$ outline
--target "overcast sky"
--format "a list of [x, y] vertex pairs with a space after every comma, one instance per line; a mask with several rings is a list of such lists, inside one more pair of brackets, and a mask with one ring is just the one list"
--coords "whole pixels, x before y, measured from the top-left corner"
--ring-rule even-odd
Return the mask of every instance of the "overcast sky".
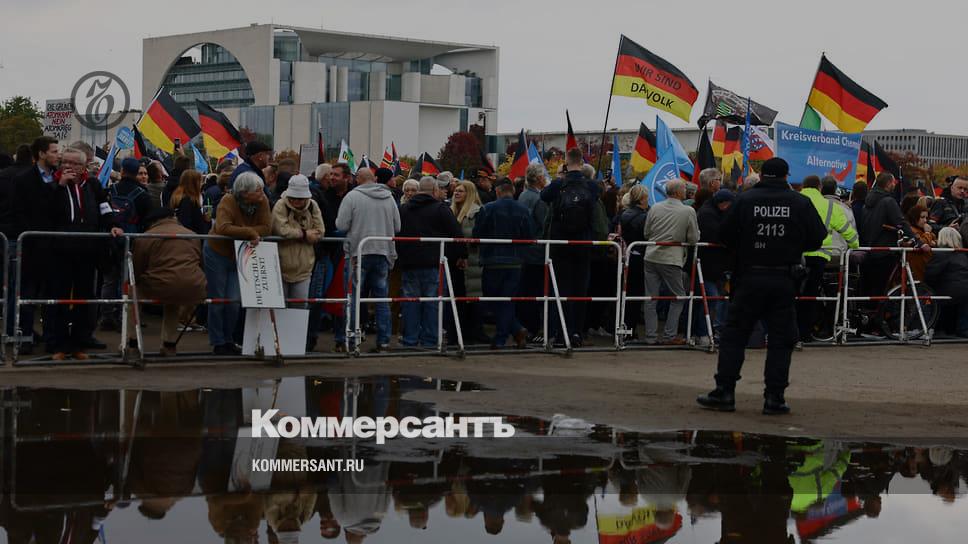
[[[622, 33], [681, 68], [701, 91], [691, 119], [699, 118], [708, 79], [780, 111], [779, 120], [797, 124], [822, 51], [842, 70], [890, 105], [869, 124], [871, 129], [922, 128], [941, 133], [968, 134], [968, 117], [964, 105], [968, 88], [968, 6], [955, 0], [885, 1], [817, 0], [785, 2], [761, 0], [703, 1], [614, 0], [603, 2], [563, 0], [405, 0], [307, 1], [234, 0], [229, 2], [171, 0], [121, 3], [104, 0], [0, 0], [0, 98], [26, 94], [43, 104], [44, 99], [68, 97], [77, 77], [94, 70], [107, 70], [122, 76], [131, 91], [133, 104], [141, 104], [141, 46], [143, 37], [195, 32], [270, 22], [327, 29], [501, 46], [499, 130], [564, 130], [564, 108], [569, 108], [575, 130], [601, 130], [619, 37]], [[636, 99], [616, 97], [608, 127], [635, 128], [642, 119], [654, 128], [656, 111]], [[687, 126], [681, 120], [662, 114], [672, 127]]]

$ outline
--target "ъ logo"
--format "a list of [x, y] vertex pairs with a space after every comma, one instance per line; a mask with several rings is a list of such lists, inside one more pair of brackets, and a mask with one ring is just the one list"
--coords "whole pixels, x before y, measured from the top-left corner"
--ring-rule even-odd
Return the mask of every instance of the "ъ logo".
[[75, 83], [71, 96], [75, 116], [81, 124], [88, 128], [96, 130], [106, 130], [121, 123], [124, 116], [118, 114], [116, 119], [111, 120], [111, 116], [116, 113], [127, 111], [130, 106], [130, 95], [126, 86], [120, 78], [112, 73], [104, 71], [94, 71], [83, 76]]

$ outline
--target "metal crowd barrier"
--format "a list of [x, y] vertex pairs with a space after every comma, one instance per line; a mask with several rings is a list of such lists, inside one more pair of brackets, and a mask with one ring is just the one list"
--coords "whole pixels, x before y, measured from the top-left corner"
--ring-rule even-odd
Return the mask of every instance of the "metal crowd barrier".
[[[204, 240], [212, 239], [234, 241], [233, 238], [219, 235], [128, 233], [116, 238], [109, 233], [95, 232], [88, 233], [73, 232], [27, 231], [19, 236], [17, 242], [17, 257], [15, 270], [16, 286], [14, 294], [14, 333], [19, 336], [20, 322], [20, 308], [25, 305], [51, 306], [56, 305], [88, 305], [93, 304], [120, 305], [122, 310], [121, 323], [121, 338], [119, 348], [122, 362], [132, 362], [128, 346], [128, 313], [133, 312], [133, 324], [135, 328], [138, 352], [134, 365], [143, 368], [145, 351], [143, 339], [141, 335], [140, 318], [138, 309], [140, 304], [159, 304], [163, 301], [155, 299], [139, 299], [135, 296], [136, 278], [134, 278], [131, 248], [131, 240], [142, 238]], [[123, 237], [124, 248], [122, 260], [122, 296], [118, 299], [103, 299], [99, 298], [87, 299], [25, 299], [20, 296], [23, 283], [23, 271], [22, 260], [24, 239], [42, 237], [115, 240]], [[286, 299], [287, 304], [314, 304], [345, 303], [350, 299], [345, 298], [294, 298]], [[241, 299], [215, 298], [207, 298], [199, 302], [204, 305], [241, 303]], [[14, 340], [12, 356], [13, 364], [18, 366], [20, 342]], [[345, 238], [323, 238], [319, 243], [343, 243]], [[280, 242], [286, 239], [276, 236], [262, 238], [263, 241]], [[4, 274], [4, 289], [7, 289], [7, 274]]]
[[[374, 242], [423, 243], [439, 244], [438, 278], [445, 282], [438, 282], [438, 297], [398, 297], [376, 298], [352, 297], [348, 289], [347, 296], [353, 298], [355, 311], [354, 329], [350, 330], [347, 319], [347, 342], [362, 338], [360, 319], [360, 307], [362, 303], [425, 302], [449, 303], [454, 317], [459, 353], [464, 354], [465, 348], [456, 302], [543, 302], [543, 314], [542, 327], [545, 352], [552, 350], [549, 332], [549, 304], [552, 300], [556, 306], [566, 352], [572, 351], [563, 302], [606, 302], [615, 303], [615, 331], [620, 327], [619, 315], [622, 298], [620, 290], [623, 265], [621, 258], [617, 259], [616, 270], [617, 288], [615, 297], [561, 296], [550, 251], [551, 246], [612, 247], [621, 255], [621, 248], [616, 241], [603, 241], [463, 238], [437, 237], [403, 237], [371, 236], [361, 240], [352, 264], [355, 287], [362, 284], [362, 258], [366, 244]], [[544, 294], [538, 297], [528, 296], [496, 297], [492, 296], [468, 297], [459, 297], [455, 295], [444, 246], [449, 243], [455, 244], [494, 245], [503, 244], [544, 246], [545, 271]], [[443, 334], [443, 305], [438, 303], [438, 351], [444, 354]], [[354, 342], [353, 353], [359, 355], [359, 342]], [[614, 348], [621, 348], [616, 334]], [[446, 283], [447, 297], [443, 292]]]
[[[404, 303], [437, 302], [437, 351], [444, 355], [444, 304], [448, 304], [453, 314], [459, 356], [464, 355], [466, 349], [457, 302], [542, 302], [543, 350], [552, 352], [550, 304], [554, 304], [567, 353], [573, 351], [563, 304], [569, 302], [615, 303], [614, 350], [633, 347], [625, 342], [632, 333], [625, 325], [627, 303], [641, 301], [679, 300], [688, 302], [686, 314], [686, 339], [689, 347], [695, 347], [697, 342], [693, 334], [694, 302], [701, 301], [709, 352], [715, 351], [709, 301], [725, 300], [727, 296], [708, 296], [699, 248], [716, 246], [708, 243], [634, 242], [623, 249], [616, 241], [527, 240], [426, 237], [385, 237], [374, 236], [362, 239], [354, 255], [346, 265], [346, 294], [339, 298], [313, 298], [287, 299], [288, 304], [344, 304], [347, 353], [359, 356], [363, 335], [360, 310], [363, 303]], [[837, 291], [834, 295], [798, 297], [800, 301], [835, 302], [832, 344], [846, 344], [851, 327], [848, 305], [865, 302], [899, 301], [901, 309], [899, 341], [909, 343], [906, 311], [910, 302], [915, 304], [926, 346], [931, 343], [933, 332], [926, 323], [922, 306], [925, 301], [946, 301], [951, 297], [920, 295], [908, 262], [908, 253], [917, 249], [893, 247], [863, 247], [843, 251], [838, 267]], [[11, 264], [10, 251], [5, 243], [2, 261], [8, 271], [14, 265], [15, 288], [12, 294], [14, 302], [8, 312], [6, 301], [11, 297], [9, 272], [4, 274], [3, 285], [4, 305], [0, 315], [5, 325], [4, 341], [13, 344], [13, 365], [19, 364], [20, 338], [20, 309], [25, 305], [76, 305], [91, 304], [120, 305], [122, 310], [121, 360], [132, 364], [127, 341], [129, 311], [137, 325], [135, 334], [139, 348], [134, 365], [141, 367], [144, 363], [144, 341], [141, 337], [139, 303], [158, 304], [160, 300], [137, 297], [131, 258], [131, 240], [140, 238], [233, 240], [225, 236], [190, 234], [123, 234], [122, 293], [120, 298], [64, 299], [22, 299], [24, 240], [35, 238], [113, 239], [110, 233], [91, 233], [28, 231], [19, 236], [16, 243], [16, 260]], [[544, 250], [544, 291], [542, 296], [478, 297], [456, 296], [445, 250], [448, 244], [488, 245], [493, 244], [542, 246]], [[367, 245], [376, 242], [435, 244], [439, 246], [437, 295], [430, 297], [397, 297], [369, 298], [356, 296], [354, 292], [362, 282], [362, 259]], [[616, 263], [616, 294], [608, 297], [563, 296], [560, 291], [551, 254], [551, 246], [612, 247], [620, 255]], [[635, 247], [691, 247], [692, 264], [688, 271], [689, 287], [686, 296], [635, 296], [628, 294], [628, 278]], [[861, 251], [871, 253], [899, 253], [902, 278], [899, 296], [853, 296], [850, 292], [850, 256]], [[242, 302], [237, 299], [206, 298], [201, 304], [233, 304]], [[344, 238], [325, 238], [319, 243], [344, 243]], [[6, 324], [12, 319], [14, 336], [6, 335]], [[968, 251], [934, 247], [933, 252]], [[278, 237], [266, 237], [265, 241], [283, 241]], [[320, 357], [315, 353], [304, 357]], [[0, 241], [7, 240], [0, 232]]]

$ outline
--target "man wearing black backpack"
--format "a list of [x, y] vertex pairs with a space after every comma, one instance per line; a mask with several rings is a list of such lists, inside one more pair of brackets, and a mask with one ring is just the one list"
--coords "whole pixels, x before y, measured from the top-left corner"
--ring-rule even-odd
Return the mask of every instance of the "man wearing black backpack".
[[[563, 176], [542, 190], [540, 199], [549, 204], [549, 211], [546, 217], [543, 238], [557, 240], [605, 240], [608, 233], [608, 225], [604, 207], [600, 198], [600, 186], [582, 172], [584, 162], [581, 149], [573, 148], [567, 152]], [[577, 245], [552, 245], [551, 257], [555, 267], [555, 276], [561, 297], [586, 297], [589, 288], [590, 268], [593, 248]], [[585, 302], [567, 302], [563, 304], [566, 323], [573, 348], [582, 346], [581, 332], [585, 329]], [[560, 332], [559, 319], [555, 313], [550, 319], [558, 343], [564, 342]]]

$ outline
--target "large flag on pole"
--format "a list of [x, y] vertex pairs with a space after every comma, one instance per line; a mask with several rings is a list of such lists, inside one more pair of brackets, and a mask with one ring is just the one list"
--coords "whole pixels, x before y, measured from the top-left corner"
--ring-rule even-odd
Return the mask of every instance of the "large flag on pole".
[[622, 179], [622, 171], [618, 135], [613, 133], [612, 160], [612, 177], [616, 187], [621, 188], [623, 180]]
[[183, 146], [200, 133], [200, 128], [193, 119], [174, 99], [163, 86], [155, 96], [136, 126], [144, 137], [150, 141], [158, 148], [169, 154], [174, 153], [174, 141], [179, 138]]
[[646, 100], [649, 105], [672, 114], [688, 122], [692, 108], [698, 97], [698, 90], [685, 74], [675, 66], [622, 35], [617, 57], [612, 90], [612, 95], [624, 96]]
[[873, 143], [874, 159], [875, 167], [878, 173], [883, 172], [888, 172], [894, 175], [894, 176], [900, 183], [901, 179], [901, 171], [899, 166], [894, 159], [890, 157], [886, 150], [874, 139]]
[[421, 156], [420, 160], [418, 161], [420, 174], [424, 176], [436, 176], [440, 174], [442, 170], [435, 160], [431, 157], [429, 153], [424, 152]]
[[517, 178], [525, 176], [527, 167], [530, 162], [528, 155], [528, 148], [526, 142], [526, 138], [524, 130], [522, 129], [519, 134], [517, 147], [508, 177], [513, 180]]
[[578, 147], [578, 143], [573, 130], [568, 110], [566, 109], [567, 130], [566, 147], [566, 152], [571, 149]]
[[734, 124], [743, 124], [748, 110], [750, 114], [751, 125], [772, 125], [778, 112], [747, 98], [745, 99], [730, 90], [717, 86], [710, 80], [708, 84], [707, 98], [702, 115], [699, 119], [698, 123], [701, 128], [714, 119]]
[[885, 102], [859, 85], [822, 56], [820, 65], [806, 104], [825, 117], [842, 131], [850, 133], [860, 133], [880, 110], [888, 106]]
[[673, 151], [679, 172], [687, 180], [691, 180], [694, 173], [694, 164], [680, 143], [671, 130], [661, 118], [657, 115], [656, 120], [656, 131], [657, 151], [659, 155], [664, 154], [668, 149]]
[[318, 147], [317, 154], [317, 166], [326, 162], [324, 141], [322, 131], [318, 131], [318, 135], [317, 146]]
[[195, 105], [198, 109], [198, 123], [202, 129], [202, 140], [205, 144], [205, 150], [211, 157], [223, 157], [230, 151], [242, 145], [242, 137], [226, 115], [200, 100], [195, 100]]
[[640, 123], [639, 131], [632, 151], [630, 163], [634, 173], [643, 173], [648, 171], [654, 166], [657, 159], [657, 155], [656, 140], [655, 136], [644, 123]]
[[540, 164], [544, 170], [545, 178], [547, 179], [550, 177], [548, 173], [541, 155], [537, 149], [533, 141], [530, 141], [528, 148], [528, 158], [529, 164]]
[[804, 112], [803, 112], [799, 126], [801, 128], [818, 131], [822, 130], [820, 116], [809, 104], [805, 104]]

